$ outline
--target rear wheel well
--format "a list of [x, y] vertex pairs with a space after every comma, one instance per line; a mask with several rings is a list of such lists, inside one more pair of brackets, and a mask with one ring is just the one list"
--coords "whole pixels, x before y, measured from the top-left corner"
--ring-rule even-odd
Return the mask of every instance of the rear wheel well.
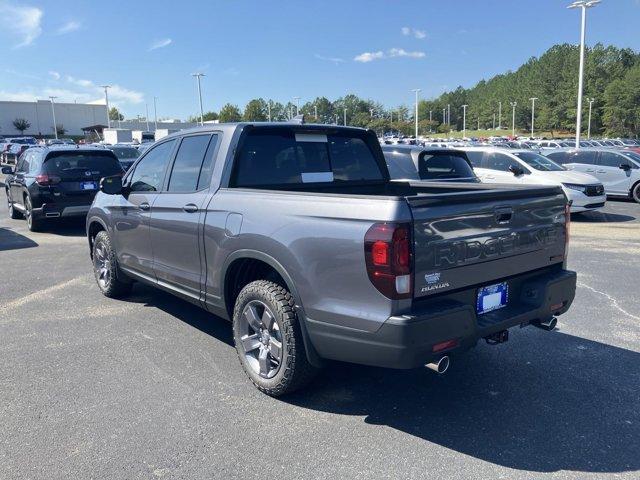
[[633, 198], [633, 193], [636, 187], [638, 187], [640, 184], [640, 180], [637, 180], [632, 186], [630, 190], [630, 197]]
[[90, 255], [93, 256], [93, 246], [95, 238], [100, 231], [104, 231], [106, 229], [99, 222], [95, 221], [89, 225], [88, 230], [88, 237], [90, 249]]
[[256, 280], [267, 280], [275, 283], [288, 290], [290, 290], [283, 278], [272, 266], [263, 261], [252, 258], [242, 258], [234, 261], [228, 268], [225, 278], [224, 293], [226, 308], [230, 318], [233, 319], [233, 313], [236, 300], [241, 290], [248, 284]]

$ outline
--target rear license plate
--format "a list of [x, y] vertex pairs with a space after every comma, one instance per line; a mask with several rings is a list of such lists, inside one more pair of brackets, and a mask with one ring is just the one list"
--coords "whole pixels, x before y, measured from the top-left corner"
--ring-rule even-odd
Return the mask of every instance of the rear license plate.
[[81, 189], [84, 190], [94, 190], [97, 188], [95, 182], [82, 182], [81, 185]]
[[508, 285], [506, 281], [495, 285], [482, 287], [478, 290], [477, 301], [477, 314], [483, 314], [505, 307], [508, 301]]

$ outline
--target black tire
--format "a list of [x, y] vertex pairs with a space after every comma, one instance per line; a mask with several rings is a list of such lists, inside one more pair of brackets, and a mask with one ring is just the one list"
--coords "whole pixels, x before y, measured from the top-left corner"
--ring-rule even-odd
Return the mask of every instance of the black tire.
[[116, 255], [111, 243], [110, 237], [106, 231], [100, 231], [96, 236], [93, 243], [93, 265], [94, 275], [99, 288], [103, 295], [110, 298], [120, 298], [130, 293], [132, 286], [132, 281], [126, 277], [126, 275], [120, 271], [117, 265]]
[[632, 188], [631, 193], [631, 197], [636, 203], [640, 203], [640, 182], [639, 182]]
[[42, 230], [43, 226], [43, 220], [38, 218], [34, 218], [32, 210], [32, 205], [30, 197], [26, 196], [24, 201], [25, 211], [24, 216], [27, 222], [28, 229], [33, 232], [38, 232]]
[[[233, 324], [234, 342], [240, 362], [246, 374], [257, 388], [265, 394], [276, 397], [290, 393], [308, 384], [314, 377], [319, 370], [309, 363], [306, 354], [302, 332], [299, 321], [294, 308], [295, 303], [293, 298], [287, 290], [278, 284], [264, 280], [259, 280], [250, 283], [243, 288], [236, 300], [233, 317]], [[268, 379], [255, 370], [251, 363], [242, 341], [247, 335], [244, 330], [245, 322], [244, 312], [249, 305], [256, 303], [265, 305], [273, 314], [273, 320], [277, 325], [278, 334], [281, 341], [281, 358], [275, 374]]]
[[12, 219], [18, 219], [22, 218], [22, 214], [16, 210], [13, 206], [13, 202], [9, 195], [9, 191], [6, 191], [8, 208], [9, 217]]

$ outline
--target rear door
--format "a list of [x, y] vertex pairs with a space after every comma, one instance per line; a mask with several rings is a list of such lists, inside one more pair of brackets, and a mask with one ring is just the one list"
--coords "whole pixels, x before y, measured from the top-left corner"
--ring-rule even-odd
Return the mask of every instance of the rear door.
[[488, 285], [514, 275], [563, 262], [565, 245], [565, 198], [560, 187], [539, 187], [468, 191], [447, 194], [431, 199], [409, 198], [414, 220], [415, 283], [414, 297], [423, 297], [476, 285]]
[[201, 134], [182, 137], [175, 158], [169, 170], [165, 188], [157, 197], [153, 205], [150, 221], [151, 242], [153, 253], [153, 266], [158, 282], [170, 284], [174, 288], [193, 298], [198, 299], [201, 291], [202, 262], [200, 245], [202, 236], [204, 209], [211, 194], [209, 188], [216, 150], [218, 135]]
[[22, 156], [18, 161], [13, 175], [9, 183], [10, 194], [13, 202], [22, 206], [24, 203], [23, 198], [23, 194], [26, 178], [24, 177], [28, 174], [29, 166], [29, 159], [31, 152]]
[[150, 231], [149, 229], [151, 210], [156, 199], [163, 186], [166, 170], [172, 157], [176, 140], [170, 139], [156, 145], [148, 151], [133, 168], [126, 177], [124, 184], [124, 194], [120, 199], [120, 204], [111, 208], [112, 218], [115, 234], [115, 241], [119, 264], [126, 269], [151, 278], [155, 278], [153, 271], [153, 260]]
[[627, 195], [631, 187], [630, 170], [625, 170], [620, 168], [621, 164], [628, 165], [631, 169], [632, 163], [625, 157], [615, 152], [605, 151], [601, 151], [599, 156], [595, 174], [597, 178], [601, 180], [607, 193], [621, 195]]

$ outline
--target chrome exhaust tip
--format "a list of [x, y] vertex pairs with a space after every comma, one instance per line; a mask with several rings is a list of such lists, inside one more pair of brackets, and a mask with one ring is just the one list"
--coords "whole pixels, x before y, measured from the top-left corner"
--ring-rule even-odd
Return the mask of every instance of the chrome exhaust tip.
[[552, 317], [546, 321], [542, 321], [534, 323], [533, 325], [546, 331], [551, 331], [555, 329], [557, 324], [557, 319], [556, 317]]
[[428, 368], [439, 374], [444, 374], [448, 369], [450, 365], [450, 357], [445, 355], [436, 362], [429, 363], [424, 366]]

